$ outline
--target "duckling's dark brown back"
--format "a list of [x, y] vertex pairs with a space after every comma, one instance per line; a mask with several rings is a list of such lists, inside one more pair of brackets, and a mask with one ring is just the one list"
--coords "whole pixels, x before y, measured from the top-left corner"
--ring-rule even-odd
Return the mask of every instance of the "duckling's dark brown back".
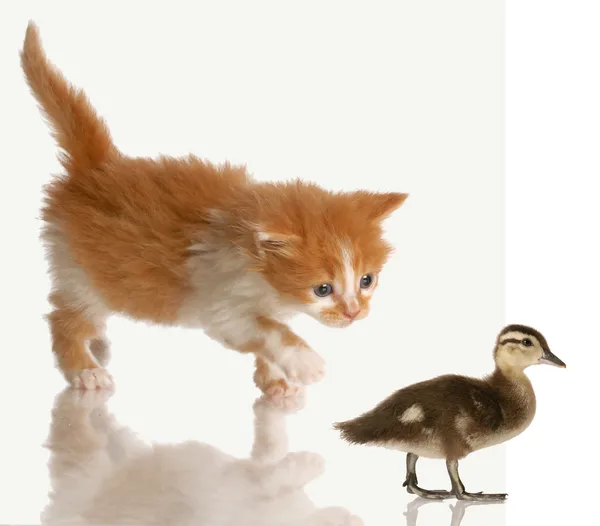
[[[334, 428], [340, 430], [342, 439], [354, 444], [381, 443], [393, 440], [411, 441], [420, 439], [425, 428], [435, 430], [438, 435], [450, 437], [456, 433], [456, 417], [463, 411], [477, 415], [477, 420], [484, 428], [495, 430], [502, 424], [502, 411], [494, 388], [483, 380], [454, 375], [445, 375], [426, 381], [411, 385], [396, 392], [386, 399], [373, 409], [354, 419], [334, 424]], [[407, 417], [413, 411], [413, 418]]]

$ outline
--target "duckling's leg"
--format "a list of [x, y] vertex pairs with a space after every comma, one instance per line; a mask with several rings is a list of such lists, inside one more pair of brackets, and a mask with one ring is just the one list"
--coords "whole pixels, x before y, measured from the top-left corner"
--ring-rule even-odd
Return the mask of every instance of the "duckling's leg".
[[481, 492], [475, 493], [469, 493], [465, 491], [465, 488], [459, 476], [458, 469], [458, 460], [447, 460], [446, 462], [448, 471], [452, 484], [452, 490], [457, 499], [461, 500], [478, 501], [499, 501], [507, 499], [507, 494], [485, 494]]
[[443, 490], [426, 490], [419, 487], [416, 472], [416, 465], [418, 458], [418, 456], [412, 453], [407, 453], [407, 472], [406, 479], [402, 486], [407, 488], [408, 493], [413, 494], [425, 499], [435, 499], [440, 500], [454, 496], [451, 492]]

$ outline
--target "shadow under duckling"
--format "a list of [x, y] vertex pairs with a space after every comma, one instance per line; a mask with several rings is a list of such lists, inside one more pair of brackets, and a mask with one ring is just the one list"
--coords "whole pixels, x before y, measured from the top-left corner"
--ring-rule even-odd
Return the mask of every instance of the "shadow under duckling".
[[[354, 419], [334, 424], [334, 428], [341, 431], [341, 438], [353, 444], [369, 444], [407, 452], [407, 473], [404, 485], [409, 493], [428, 499], [445, 499], [453, 496], [461, 500], [479, 501], [504, 500], [507, 494], [468, 493], [459, 477], [458, 462], [472, 452], [508, 441], [523, 432], [533, 420], [536, 409], [536, 397], [530, 381], [523, 371], [528, 367], [537, 364], [548, 364], [564, 368], [565, 364], [551, 352], [544, 336], [534, 329], [523, 325], [508, 325], [498, 335], [494, 352], [495, 370], [490, 376], [480, 379], [456, 375], [446, 375], [408, 386], [394, 393], [373, 409]], [[416, 464], [420, 456], [428, 458], [445, 459], [452, 486], [452, 491], [422, 489], [417, 485]]]

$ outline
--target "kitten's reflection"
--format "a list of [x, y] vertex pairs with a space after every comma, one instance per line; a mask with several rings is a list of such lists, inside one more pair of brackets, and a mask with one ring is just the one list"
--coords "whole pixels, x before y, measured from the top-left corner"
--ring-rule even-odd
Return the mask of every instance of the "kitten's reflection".
[[42, 514], [42, 524], [120, 524], [222, 526], [360, 526], [364, 523], [343, 508], [316, 508], [304, 492], [303, 486], [323, 473], [323, 460], [318, 454], [310, 452], [289, 453], [286, 426], [286, 412], [271, 405], [267, 398], [261, 397], [254, 404], [255, 424], [253, 449], [249, 459], [237, 459], [209, 445], [191, 441], [174, 445], [148, 445], [127, 428], [119, 425], [105, 405], [109, 395], [104, 391], [82, 391], [67, 389], [58, 396], [53, 411], [50, 433], [47, 445], [51, 453], [49, 464], [53, 488], [49, 504]]
[[[457, 500], [455, 505], [451, 505], [449, 506], [452, 512], [450, 526], [460, 526], [464, 517], [466, 509], [471, 506], [495, 506], [499, 504], [497, 503]], [[406, 526], [417, 526], [418, 512], [419, 508], [434, 503], [441, 504], [441, 501], [429, 500], [418, 497], [407, 504], [407, 508], [403, 515], [406, 517]]]

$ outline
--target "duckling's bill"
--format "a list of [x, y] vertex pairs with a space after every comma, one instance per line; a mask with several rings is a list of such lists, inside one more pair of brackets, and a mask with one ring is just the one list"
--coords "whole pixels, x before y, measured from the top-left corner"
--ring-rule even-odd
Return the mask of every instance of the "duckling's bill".
[[550, 349], [544, 347], [542, 356], [539, 361], [539, 364], [546, 364], [551, 365], [562, 368], [566, 368], [566, 364], [549, 350]]

